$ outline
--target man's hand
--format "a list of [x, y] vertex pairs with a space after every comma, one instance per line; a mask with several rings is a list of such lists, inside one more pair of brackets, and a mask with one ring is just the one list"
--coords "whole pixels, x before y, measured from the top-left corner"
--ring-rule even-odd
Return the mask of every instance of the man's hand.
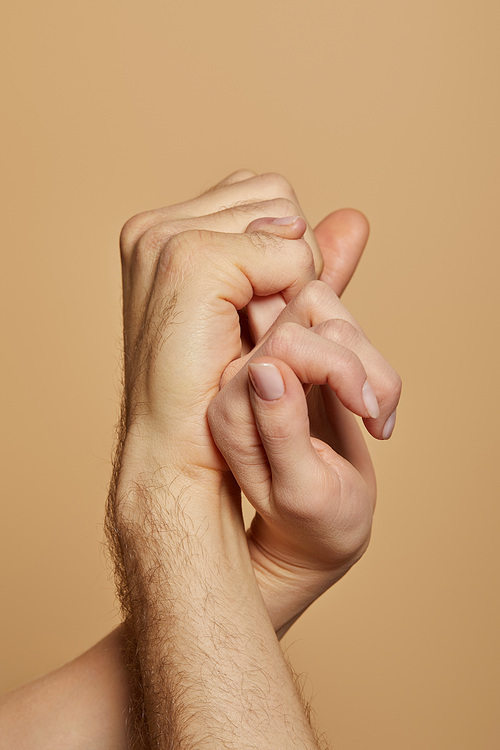
[[[206, 420], [208, 405], [219, 389], [221, 375], [230, 363], [240, 357], [242, 348], [238, 310], [245, 308], [254, 296], [282, 295], [285, 303], [292, 299], [307, 282], [315, 277], [314, 257], [308, 244], [301, 237], [304, 227], [301, 219], [281, 228], [282, 237], [258, 234], [229, 234], [227, 230], [198, 229], [198, 218], [182, 221], [183, 230], [177, 233], [175, 221], [152, 227], [134, 243], [129, 242], [129, 231], [123, 233], [122, 252], [124, 287], [125, 384], [127, 444], [133, 443], [137, 434], [142, 446], [145, 432], [156, 441], [161, 451], [167, 451], [170, 465], [180, 470], [224, 470], [225, 464], [213, 443]], [[214, 216], [209, 224], [217, 228], [219, 221]], [[168, 357], [163, 353], [168, 339]]]

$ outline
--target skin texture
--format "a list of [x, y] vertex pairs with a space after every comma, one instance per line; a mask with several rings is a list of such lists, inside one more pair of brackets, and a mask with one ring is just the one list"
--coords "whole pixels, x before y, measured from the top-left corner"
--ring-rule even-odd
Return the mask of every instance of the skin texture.
[[[298, 565], [276, 553], [281, 547], [274, 531], [258, 516], [250, 534], [250, 549], [266, 604], [274, 609], [277, 604], [283, 611], [276, 615], [275, 627], [282, 633], [291, 619], [345, 572], [360, 555], [367, 544], [375, 496], [375, 482], [368, 453], [353, 419], [326, 388], [321, 396], [317, 390], [310, 394], [312, 424], [316, 437], [324, 438], [321, 450], [332, 444], [348, 464], [338, 459], [335, 469], [339, 483], [347, 488], [349, 496], [338, 501], [345, 506], [347, 516], [352, 513], [355, 528], [351, 538], [347, 540], [349, 529], [340, 541], [343, 557], [326, 561], [326, 567], [318, 576], [315, 545], [311, 546], [310, 560], [301, 558]], [[305, 226], [299, 221], [290, 226], [272, 226], [267, 218], [272, 210], [275, 216], [299, 216], [301, 211], [294, 192], [285, 179], [278, 175], [253, 176], [246, 171], [229, 177], [208, 193], [190, 202], [140, 215], [127, 222], [122, 233], [122, 250], [125, 306], [124, 311], [126, 339], [134, 340], [139, 322], [129, 324], [128, 300], [137, 309], [142, 309], [146, 290], [156, 267], [160, 247], [180, 236], [176, 233], [199, 227], [222, 232], [257, 232], [264, 227], [268, 243], [270, 234], [300, 238]], [[358, 330], [357, 353], [344, 346], [343, 355], [359, 366], [370, 366], [382, 412], [380, 420], [367, 420], [366, 425], [376, 437], [381, 437], [385, 421], [394, 410], [400, 391], [400, 379], [368, 343], [354, 320], [332, 295], [326, 300], [325, 292], [309, 287], [302, 296], [302, 303], [284, 322], [298, 322], [300, 326], [317, 324], [320, 318], [308, 321], [308, 307], [313, 309], [320, 295], [325, 315], [346, 321], [341, 334], [338, 328], [330, 334], [340, 339], [340, 346], [353, 336], [348, 323]], [[367, 238], [367, 221], [356, 212], [343, 211], [332, 215], [321, 223], [316, 231], [322, 242], [322, 257], [316, 242], [312, 244], [313, 271], [309, 268], [295, 288], [313, 280], [319, 268], [340, 295], [357, 263]], [[210, 426], [215, 440], [234, 472], [238, 463], [244, 472], [249, 457], [245, 448], [249, 443], [260, 445], [250, 413], [245, 372], [229, 393], [225, 387], [211, 405], [209, 415]], [[229, 351], [227, 331], [220, 328], [213, 338], [225, 344], [209, 393], [204, 395], [207, 408], [219, 389], [219, 373], [222, 369], [221, 384], [225, 386], [246, 361], [238, 356], [252, 346], [246, 341], [241, 342], [235, 330], [233, 348]], [[246, 308], [252, 340], [259, 340], [285, 304], [282, 294], [270, 294], [267, 288], [265, 300], [255, 292]], [[209, 435], [196, 438], [205, 446], [198, 464], [203, 466], [213, 446]], [[190, 335], [186, 326], [182, 334], [195, 344], [200, 333], [198, 326]], [[307, 461], [301, 461], [304, 485], [311, 481]], [[211, 468], [226, 468], [215, 451]], [[141, 290], [142, 298], [138, 299], [132, 289], [131, 277]], [[282, 596], [275, 584], [281, 585], [284, 574], [287, 580]], [[362, 414], [359, 392], [363, 383], [359, 382], [357, 414]], [[262, 482], [263, 471], [254, 472], [255, 482]], [[279, 246], [285, 253], [292, 243], [285, 243]], [[195, 310], [197, 301], [193, 292], [191, 304]], [[238, 412], [237, 425], [230, 417]], [[210, 264], [214, 256], [213, 249], [209, 249]], [[267, 346], [271, 349], [276, 340], [276, 335]], [[323, 493], [324, 503], [329, 502], [327, 493]], [[193, 442], [192, 434], [182, 439]], [[306, 228], [305, 238], [313, 234]], [[324, 401], [330, 418], [326, 417]]]
[[128, 675], [123, 660], [123, 625], [85, 653], [51, 673], [2, 697], [0, 704], [0, 749], [5, 750], [84, 750], [123, 750], [128, 747], [127, 732], [127, 717], [129, 701]]
[[[349, 569], [367, 547], [375, 498], [373, 470], [352, 411], [364, 418], [367, 429], [380, 439], [400, 396], [400, 379], [369, 343], [338, 297], [355, 269], [368, 235], [367, 221], [355, 211], [334, 212], [312, 233], [305, 222], [293, 190], [282, 177], [240, 171], [194, 201], [141, 214], [126, 223], [121, 238], [124, 297], [125, 393], [122, 425], [109, 504], [108, 526], [117, 564], [119, 589], [128, 626], [52, 676], [52, 690], [78, 680], [79, 670], [91, 673], [98, 690], [80, 693], [72, 712], [61, 710], [58, 727], [45, 727], [55, 748], [58, 731], [66, 748], [71, 731], [85, 725], [86, 739], [74, 747], [122, 747], [130, 687], [136, 712], [146, 718], [135, 723], [135, 746], [156, 747], [214, 746], [241, 747], [268, 746], [317, 746], [273, 633], [281, 634], [317, 596]], [[10, 698], [8, 717], [27, 707], [39, 706], [22, 740], [31, 748], [29, 727], [40, 727], [50, 691], [43, 681]], [[248, 364], [275, 367], [283, 383], [283, 396], [269, 400], [260, 396], [248, 374]], [[258, 512], [247, 537], [241, 521], [239, 484]], [[368, 378], [381, 413], [372, 419], [362, 394]], [[83, 721], [97, 693], [108, 720]], [[255, 733], [271, 717], [276, 733]], [[298, 217], [289, 224], [273, 224], [272, 217]], [[103, 674], [114, 668], [117, 680], [102, 680]], [[90, 664], [101, 664], [102, 670], [87, 670]], [[244, 675], [254, 676], [242, 690]]]
[[[173, 219], [143, 229], [143, 235], [123, 236], [126, 350], [124, 435], [110, 507], [110, 538], [114, 538], [124, 608], [134, 645], [133, 670], [138, 674], [139, 732], [154, 747], [212, 747], [214, 742], [223, 747], [318, 747], [273, 631], [286, 626], [324, 587], [345, 573], [364, 551], [369, 537], [375, 489], [366, 453], [347, 411], [363, 417], [370, 432], [381, 439], [398, 402], [400, 386], [397, 375], [369, 343], [329, 286], [315, 278], [322, 263], [303, 237], [306, 227], [299, 219], [279, 224], [253, 216], [244, 233], [220, 231], [220, 217], [212, 211], [200, 231], [185, 217], [178, 233], [172, 233]], [[252, 567], [252, 548], [275, 565], [267, 570], [268, 578], [277, 581], [276, 565], [290, 573], [303, 597], [280, 623], [272, 614], [264, 575], [259, 589]], [[238, 203], [232, 215], [240, 215], [242, 188], [251, 189], [253, 215], [258, 178], [250, 178], [211, 192], [211, 200], [223, 193], [223, 222], [231, 194]], [[248, 383], [247, 361], [254, 363], [253, 384], [263, 363], [282, 378], [282, 387], [270, 396], [261, 377], [261, 393]], [[249, 548], [241, 519], [240, 493], [235, 477], [257, 510]], [[244, 356], [238, 311], [247, 309], [250, 336], [258, 345]], [[265, 296], [281, 314], [267, 333]], [[309, 408], [302, 385], [321, 386], [322, 391], [310, 391]], [[337, 452], [345, 446], [353, 464]], [[270, 197], [265, 193], [263, 203], [267, 212]], [[268, 189], [269, 175], [261, 181]]]

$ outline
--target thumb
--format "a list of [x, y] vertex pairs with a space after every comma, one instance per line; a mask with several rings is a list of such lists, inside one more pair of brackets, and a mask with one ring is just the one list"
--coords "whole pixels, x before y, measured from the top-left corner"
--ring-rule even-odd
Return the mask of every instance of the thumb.
[[365, 216], [360, 212], [354, 209], [340, 209], [330, 214], [320, 222], [314, 231], [315, 236], [323, 256], [324, 266], [320, 279], [325, 282], [340, 296], [346, 287], [353, 275], [367, 242], [369, 234], [369, 223]]

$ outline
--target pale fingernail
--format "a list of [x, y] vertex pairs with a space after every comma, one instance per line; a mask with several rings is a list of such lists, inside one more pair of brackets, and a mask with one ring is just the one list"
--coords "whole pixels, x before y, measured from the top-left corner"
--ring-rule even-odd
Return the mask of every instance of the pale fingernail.
[[276, 218], [272, 220], [273, 224], [282, 226], [286, 226], [294, 224], [297, 220], [301, 218], [300, 216], [294, 216], [292, 217]]
[[393, 432], [395, 426], [396, 418], [396, 409], [388, 418], [384, 426], [382, 434], [382, 439], [386, 440], [390, 438]]
[[257, 394], [264, 400], [276, 400], [282, 397], [285, 392], [284, 382], [281, 374], [278, 368], [274, 365], [270, 363], [254, 363], [248, 365], [249, 376], [252, 384]]
[[378, 402], [375, 394], [368, 380], [366, 380], [363, 386], [362, 391], [362, 396], [365, 407], [368, 412], [369, 416], [376, 419], [380, 416], [380, 410]]

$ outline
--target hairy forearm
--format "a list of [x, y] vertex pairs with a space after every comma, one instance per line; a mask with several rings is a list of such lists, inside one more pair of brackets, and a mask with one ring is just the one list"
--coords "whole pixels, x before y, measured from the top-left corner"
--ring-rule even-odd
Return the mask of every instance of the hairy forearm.
[[142, 728], [143, 741], [153, 748], [186, 749], [195, 747], [266, 748], [317, 747], [292, 676], [284, 659], [255, 580], [237, 507], [231, 493], [222, 485], [215, 489], [178, 476], [173, 483], [163, 476], [160, 488], [157, 473], [154, 488], [143, 481], [129, 486], [126, 503], [115, 506], [114, 529], [122, 557], [129, 622], [136, 643], [135, 660], [146, 721]]

